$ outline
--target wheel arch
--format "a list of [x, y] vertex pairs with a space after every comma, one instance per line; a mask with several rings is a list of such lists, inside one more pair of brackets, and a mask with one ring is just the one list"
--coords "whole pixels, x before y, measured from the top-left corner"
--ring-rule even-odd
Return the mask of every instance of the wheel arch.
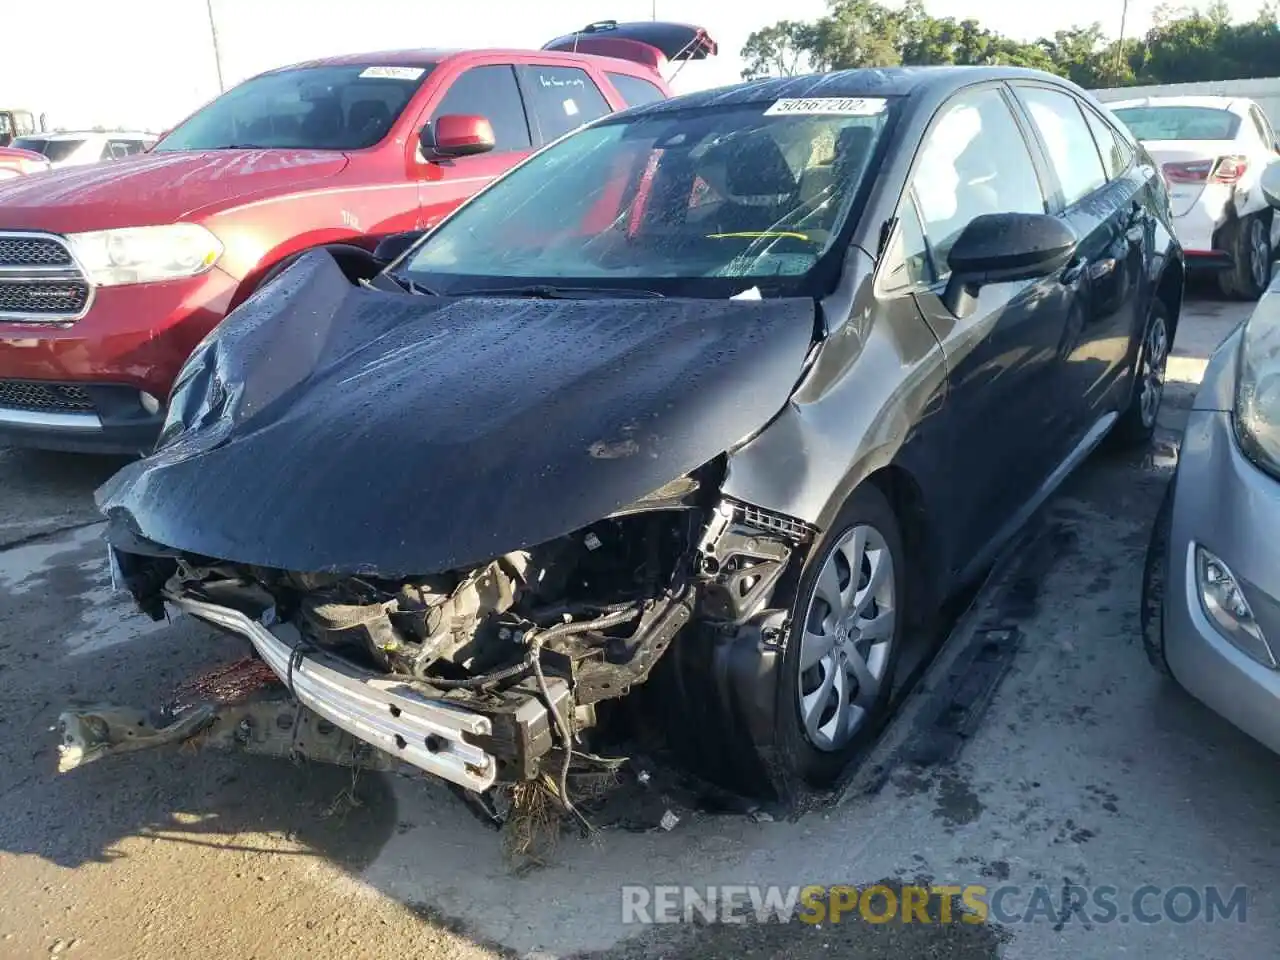
[[862, 482], [877, 488], [889, 502], [899, 526], [907, 567], [910, 600], [909, 615], [914, 626], [943, 600], [941, 588], [944, 578], [943, 550], [937, 536], [937, 528], [931, 517], [928, 502], [922, 485], [907, 467], [897, 462], [892, 462], [871, 472]]
[[821, 530], [828, 530], [845, 504], [858, 488], [868, 485], [875, 487], [888, 501], [899, 527], [907, 564], [908, 585], [912, 598], [910, 605], [912, 618], [922, 618], [942, 602], [946, 594], [947, 552], [934, 504], [914, 471], [900, 458], [884, 459], [872, 458], [848, 478], [846, 485], [830, 499], [818, 525]]
[[[1170, 341], [1176, 334], [1184, 297], [1186, 270], [1182, 257], [1170, 257], [1157, 279], [1153, 297], [1167, 308], [1170, 319]], [[1145, 315], [1142, 321], [1145, 325], [1146, 320]]]

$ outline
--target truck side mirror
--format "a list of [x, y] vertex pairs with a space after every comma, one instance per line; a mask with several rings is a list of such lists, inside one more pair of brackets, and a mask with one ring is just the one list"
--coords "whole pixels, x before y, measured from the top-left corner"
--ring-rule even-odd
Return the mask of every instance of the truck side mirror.
[[424, 158], [429, 160], [470, 156], [494, 150], [496, 142], [491, 124], [485, 117], [477, 115], [448, 114], [437, 118], [423, 127], [418, 138]]

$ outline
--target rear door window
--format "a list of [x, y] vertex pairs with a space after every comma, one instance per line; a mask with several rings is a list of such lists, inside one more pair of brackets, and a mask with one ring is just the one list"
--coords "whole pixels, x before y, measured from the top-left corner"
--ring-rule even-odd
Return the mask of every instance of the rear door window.
[[588, 73], [580, 68], [556, 66], [526, 65], [518, 68], [528, 101], [531, 117], [541, 136], [541, 143], [549, 142], [578, 127], [611, 112], [609, 104]]
[[1075, 99], [1067, 94], [1041, 87], [1020, 86], [1017, 93], [1024, 103], [1059, 181], [1065, 205], [1071, 206], [1105, 184], [1107, 176], [1098, 147]]
[[494, 130], [496, 152], [529, 150], [532, 144], [528, 122], [513, 66], [504, 64], [473, 67], [457, 77], [433, 112], [432, 119], [446, 115], [478, 115], [487, 118]]
[[667, 97], [657, 85], [647, 80], [623, 74], [609, 72], [605, 74], [614, 87], [622, 97], [627, 106], [639, 106], [663, 100]]
[[1094, 136], [1097, 147], [1102, 157], [1108, 179], [1115, 179], [1121, 176], [1128, 170], [1132, 157], [1132, 151], [1124, 141], [1117, 135], [1112, 127], [1092, 110], [1085, 107], [1084, 114], [1087, 122]]

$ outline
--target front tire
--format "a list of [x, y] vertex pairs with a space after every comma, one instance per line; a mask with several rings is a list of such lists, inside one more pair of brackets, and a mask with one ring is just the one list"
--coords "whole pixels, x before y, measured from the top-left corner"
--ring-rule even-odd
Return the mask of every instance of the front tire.
[[1258, 301], [1271, 283], [1273, 267], [1273, 251], [1270, 237], [1271, 217], [1270, 211], [1262, 211], [1242, 218], [1226, 228], [1225, 246], [1233, 258], [1233, 267], [1219, 274], [1219, 287], [1226, 296], [1247, 301]]
[[790, 619], [790, 634], [778, 678], [777, 730], [781, 759], [793, 778], [813, 788], [829, 787], [879, 732], [888, 713], [895, 671], [901, 653], [906, 616], [907, 566], [898, 522], [886, 497], [869, 483], [854, 492], [826, 533], [811, 551], [798, 585]]

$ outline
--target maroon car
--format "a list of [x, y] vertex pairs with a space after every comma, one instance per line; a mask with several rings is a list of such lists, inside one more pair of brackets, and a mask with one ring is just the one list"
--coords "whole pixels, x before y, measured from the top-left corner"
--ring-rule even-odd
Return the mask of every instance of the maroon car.
[[278, 69], [247, 80], [174, 127], [147, 154], [0, 183], [0, 442], [78, 451], [132, 452], [148, 450], [158, 433], [170, 385], [193, 348], [222, 318], [303, 251], [326, 246], [342, 264], [367, 264], [378, 242], [389, 235], [430, 228], [466, 199], [544, 144], [599, 116], [670, 95], [660, 69], [670, 61], [706, 58], [717, 49], [701, 28], [667, 23], [618, 24], [610, 20], [551, 42], [545, 50], [406, 51], [336, 57]]

